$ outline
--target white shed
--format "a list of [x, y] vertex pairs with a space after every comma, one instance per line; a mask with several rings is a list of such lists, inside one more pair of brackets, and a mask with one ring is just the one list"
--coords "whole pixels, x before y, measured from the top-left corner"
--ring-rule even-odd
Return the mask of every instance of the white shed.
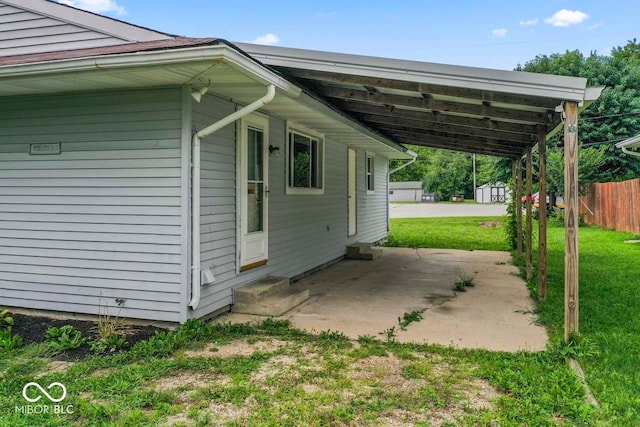
[[498, 182], [494, 183], [488, 183], [483, 185], [476, 188], [476, 203], [503, 203], [511, 201], [511, 194], [509, 189], [506, 184]]
[[409, 182], [389, 182], [389, 202], [408, 202], [413, 201], [420, 202], [423, 191], [421, 181], [413, 181]]

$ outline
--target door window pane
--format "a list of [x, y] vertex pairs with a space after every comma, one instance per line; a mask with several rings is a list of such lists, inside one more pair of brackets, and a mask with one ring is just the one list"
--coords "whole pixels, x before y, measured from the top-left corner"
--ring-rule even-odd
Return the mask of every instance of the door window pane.
[[250, 128], [248, 131], [248, 144], [247, 148], [248, 152], [248, 180], [253, 181], [261, 181], [263, 178], [263, 132]]
[[250, 233], [263, 231], [263, 213], [264, 189], [263, 183], [256, 183], [249, 182], [247, 188], [247, 232]]

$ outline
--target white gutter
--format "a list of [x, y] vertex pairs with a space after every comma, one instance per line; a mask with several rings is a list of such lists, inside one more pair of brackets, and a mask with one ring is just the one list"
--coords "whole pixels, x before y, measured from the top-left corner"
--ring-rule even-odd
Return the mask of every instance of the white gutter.
[[410, 150], [406, 150], [406, 154], [411, 155], [413, 158], [408, 162], [390, 171], [389, 174], [390, 175], [409, 166], [417, 160], [418, 154]]
[[201, 271], [200, 244], [200, 167], [201, 159], [200, 155], [201, 139], [234, 122], [251, 113], [269, 103], [274, 99], [276, 91], [274, 85], [270, 84], [267, 89], [267, 93], [259, 99], [224, 118], [214, 123], [193, 135], [192, 199], [192, 289], [192, 298], [189, 305], [192, 309], [196, 309], [200, 303]]

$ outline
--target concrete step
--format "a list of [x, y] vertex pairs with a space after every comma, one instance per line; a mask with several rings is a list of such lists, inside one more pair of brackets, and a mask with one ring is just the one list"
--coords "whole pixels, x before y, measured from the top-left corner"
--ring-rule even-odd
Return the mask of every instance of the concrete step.
[[240, 303], [255, 304], [272, 295], [282, 291], [288, 289], [290, 285], [289, 279], [285, 277], [268, 276], [251, 284], [234, 290], [234, 304]]
[[288, 288], [264, 297], [260, 301], [253, 303], [235, 301], [233, 306], [232, 311], [238, 313], [250, 314], [268, 316], [280, 316], [309, 299], [310, 294], [308, 289], [302, 289]]
[[383, 253], [382, 249], [374, 247], [369, 243], [358, 243], [351, 245], [347, 246], [346, 259], [363, 260], [373, 260], [379, 258]]

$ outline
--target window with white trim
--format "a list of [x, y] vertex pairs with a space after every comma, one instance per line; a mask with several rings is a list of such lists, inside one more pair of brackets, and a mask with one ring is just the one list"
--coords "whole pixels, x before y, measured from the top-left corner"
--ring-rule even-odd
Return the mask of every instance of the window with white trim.
[[324, 174], [323, 155], [324, 144], [321, 138], [305, 133], [290, 129], [288, 133], [287, 154], [287, 193], [295, 194], [300, 193], [321, 194], [323, 191], [323, 178]]
[[375, 170], [374, 172], [375, 165], [374, 158], [372, 154], [367, 154], [366, 157], [366, 187], [368, 193], [373, 193], [375, 189]]

